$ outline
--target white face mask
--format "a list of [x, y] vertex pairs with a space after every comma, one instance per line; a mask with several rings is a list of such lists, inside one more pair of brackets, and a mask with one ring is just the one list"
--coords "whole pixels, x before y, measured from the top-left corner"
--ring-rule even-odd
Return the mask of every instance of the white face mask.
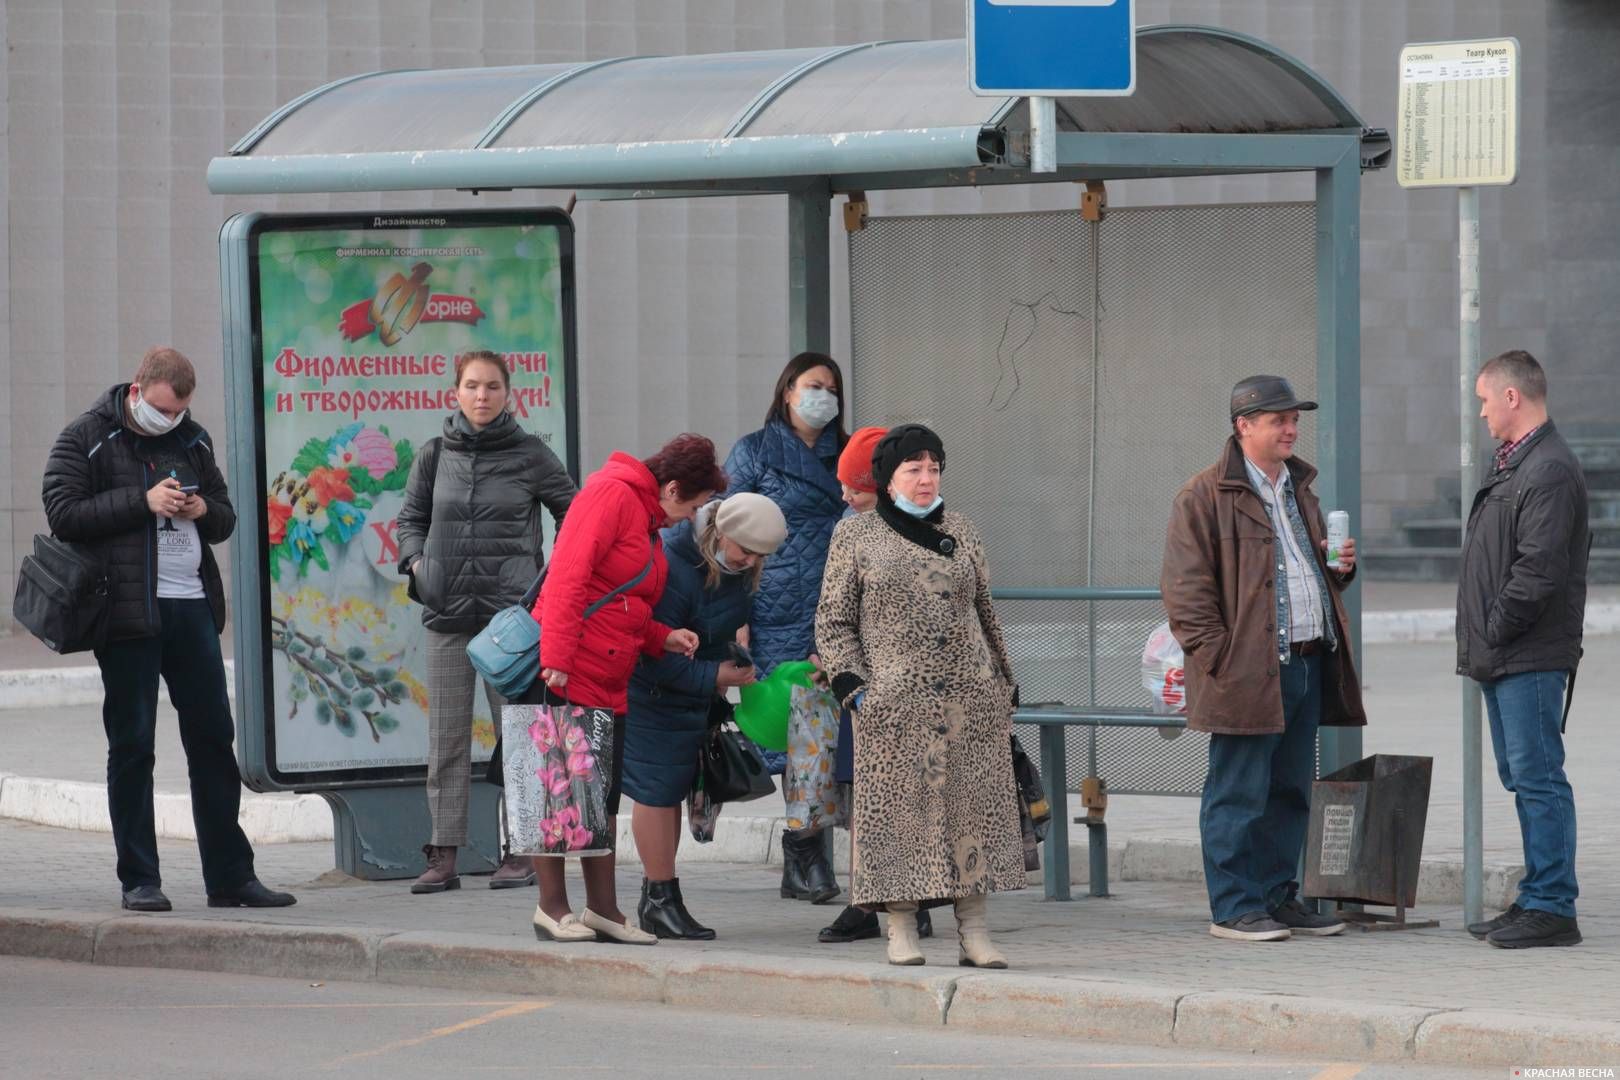
[[150, 435], [159, 436], [166, 434], [177, 426], [185, 415], [183, 410], [179, 416], [171, 418], [145, 400], [138, 386], [136, 390], [136, 399], [131, 407], [131, 415], [137, 426]]
[[831, 391], [818, 388], [805, 388], [798, 391], [797, 403], [793, 405], [793, 410], [803, 422], [813, 428], [820, 429], [826, 427], [839, 413], [839, 404], [837, 398]]

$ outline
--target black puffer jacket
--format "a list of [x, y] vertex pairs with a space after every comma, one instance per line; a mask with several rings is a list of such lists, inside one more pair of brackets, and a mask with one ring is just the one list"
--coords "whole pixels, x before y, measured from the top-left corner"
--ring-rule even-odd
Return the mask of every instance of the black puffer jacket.
[[1457, 612], [1458, 672], [1484, 682], [1527, 671], [1574, 670], [1581, 654], [1590, 537], [1587, 490], [1579, 463], [1550, 420], [1510, 457], [1506, 468], [1489, 476], [1473, 500], [1460, 570]]
[[147, 505], [146, 492], [158, 483], [157, 466], [178, 460], [190, 464], [208, 510], [196, 523], [203, 542], [201, 577], [218, 631], [225, 626], [226, 606], [220, 571], [209, 546], [229, 539], [237, 519], [207, 431], [187, 416], [174, 430], [158, 438], [139, 434], [125, 423], [124, 406], [130, 383], [113, 386], [94, 406], [63, 429], [50, 453], [43, 478], [43, 500], [50, 529], [59, 538], [88, 545], [102, 558], [112, 581], [112, 602], [107, 639], [118, 640], [157, 635], [161, 627], [156, 602], [157, 517]]
[[560, 524], [577, 489], [563, 464], [539, 437], [521, 429], [508, 413], [475, 433], [456, 412], [446, 419], [442, 436], [425, 443], [413, 466], [398, 519], [399, 569], [405, 575], [420, 556], [421, 562], [412, 575], [412, 595], [423, 604], [423, 625], [441, 633], [476, 633], [501, 609], [518, 602], [543, 564], [541, 506]]

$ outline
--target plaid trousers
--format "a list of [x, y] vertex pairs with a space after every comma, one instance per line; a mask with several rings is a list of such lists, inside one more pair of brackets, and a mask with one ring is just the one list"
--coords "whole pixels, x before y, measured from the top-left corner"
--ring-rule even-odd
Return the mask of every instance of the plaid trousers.
[[[459, 848], [467, 843], [472, 733], [472, 712], [477, 675], [467, 657], [466, 648], [473, 635], [468, 633], [448, 634], [426, 629], [429, 709], [429, 736], [426, 790], [432, 822], [431, 845]], [[493, 718], [498, 728], [504, 699], [486, 684], [485, 689]]]

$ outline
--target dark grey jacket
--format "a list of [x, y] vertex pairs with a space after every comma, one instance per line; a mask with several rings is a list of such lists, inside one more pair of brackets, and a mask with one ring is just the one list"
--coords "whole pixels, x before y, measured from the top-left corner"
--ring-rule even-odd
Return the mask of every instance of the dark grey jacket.
[[441, 633], [476, 633], [498, 612], [519, 601], [543, 564], [541, 507], [549, 511], [559, 525], [577, 489], [561, 461], [539, 437], [524, 430], [507, 413], [476, 434], [465, 429], [457, 412], [446, 419], [442, 436], [424, 444], [413, 465], [398, 518], [399, 571], [407, 575], [418, 556], [422, 561], [411, 578], [411, 595], [423, 604], [423, 625]]
[[126, 425], [124, 411], [130, 383], [112, 386], [90, 410], [80, 415], [61, 432], [48, 457], [43, 480], [43, 500], [49, 526], [58, 538], [87, 545], [102, 559], [113, 585], [107, 637], [109, 641], [155, 636], [162, 629], [156, 602], [157, 518], [146, 502], [146, 492], [158, 483], [158, 467], [185, 461], [195, 473], [208, 512], [195, 522], [204, 545], [200, 574], [217, 630], [224, 629], [226, 606], [220, 573], [210, 546], [226, 541], [235, 529], [236, 517], [207, 432], [187, 416], [174, 430], [160, 437], [143, 436]]
[[1489, 476], [1474, 498], [1460, 568], [1457, 608], [1458, 672], [1484, 682], [1517, 673], [1576, 669], [1581, 653], [1589, 546], [1587, 489], [1579, 463], [1550, 420], [1511, 455], [1506, 468]]

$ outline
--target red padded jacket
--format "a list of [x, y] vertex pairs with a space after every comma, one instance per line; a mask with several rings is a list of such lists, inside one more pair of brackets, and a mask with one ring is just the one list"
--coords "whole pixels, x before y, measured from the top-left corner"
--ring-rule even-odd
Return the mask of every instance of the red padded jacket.
[[[626, 713], [628, 684], [640, 654], [659, 657], [671, 629], [653, 620], [652, 613], [665, 588], [668, 570], [658, 531], [665, 521], [654, 476], [639, 459], [615, 451], [600, 470], [591, 475], [572, 502], [555, 541], [549, 569], [532, 613], [541, 626], [541, 667], [568, 673], [565, 695], [574, 704]], [[586, 607], [639, 574], [651, 558], [653, 566], [644, 579], [586, 619], [582, 618]]]

